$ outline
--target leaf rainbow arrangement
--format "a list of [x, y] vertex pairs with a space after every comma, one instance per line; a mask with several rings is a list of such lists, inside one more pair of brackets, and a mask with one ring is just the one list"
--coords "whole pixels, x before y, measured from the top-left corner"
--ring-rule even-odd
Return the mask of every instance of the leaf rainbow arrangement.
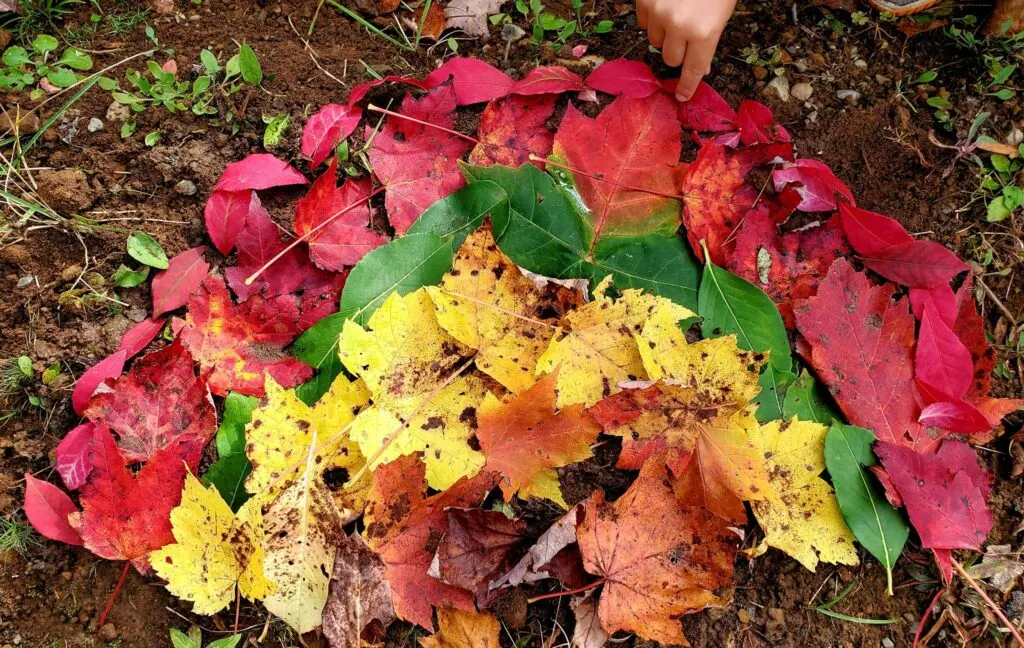
[[[261, 603], [300, 634], [321, 629], [333, 648], [378, 642], [396, 619], [437, 634], [420, 640], [428, 648], [470, 637], [498, 645], [500, 601], [525, 588], [535, 598], [572, 597], [577, 647], [596, 648], [620, 631], [667, 644], [686, 644], [679, 617], [729, 603], [735, 563], [778, 549], [808, 568], [877, 559], [889, 577], [913, 529], [947, 582], [958, 565], [953, 550], [979, 550], [993, 524], [987, 505], [992, 478], [969, 445], [994, 438], [1002, 418], [1024, 402], [989, 396], [994, 358], [973, 300], [970, 268], [942, 245], [912, 237], [893, 219], [857, 207], [852, 192], [820, 161], [796, 157], [789, 135], [763, 104], [745, 100], [735, 110], [706, 84], [684, 105], [642, 62], [606, 62], [585, 79], [559, 66], [537, 67], [518, 82], [479, 60], [455, 58], [424, 79], [385, 77], [352, 90], [347, 104], [329, 104], [308, 119], [301, 141], [313, 182], [294, 165], [264, 153], [228, 165], [205, 207], [211, 245], [178, 253], [152, 281], [153, 316], [128, 332], [116, 352], [81, 375], [71, 400], [84, 421], [60, 441], [54, 466], [68, 491], [26, 474], [25, 511], [38, 532], [152, 576], [204, 616], [228, 609], [241, 597]], [[287, 238], [260, 201], [273, 191], [298, 197]], [[567, 477], [586, 463], [619, 476], [615, 492]], [[461, 107], [486, 103], [475, 134], [455, 130]], [[360, 173], [348, 154], [352, 134], [365, 145], [356, 156], [370, 172]], [[392, 109], [378, 108], [370, 99], [409, 90]], [[615, 464], [600, 468], [593, 456], [599, 446]]]

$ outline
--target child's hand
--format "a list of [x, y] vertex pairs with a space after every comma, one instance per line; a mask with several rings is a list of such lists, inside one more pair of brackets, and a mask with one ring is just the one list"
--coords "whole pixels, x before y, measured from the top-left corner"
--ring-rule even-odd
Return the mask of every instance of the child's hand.
[[676, 97], [682, 101], [689, 100], [703, 76], [710, 72], [710, 66], [721, 34], [734, 9], [736, 0], [637, 0], [636, 7], [639, 26], [647, 30], [651, 44], [661, 49], [665, 63], [673, 67], [682, 65], [681, 77], [676, 90]]

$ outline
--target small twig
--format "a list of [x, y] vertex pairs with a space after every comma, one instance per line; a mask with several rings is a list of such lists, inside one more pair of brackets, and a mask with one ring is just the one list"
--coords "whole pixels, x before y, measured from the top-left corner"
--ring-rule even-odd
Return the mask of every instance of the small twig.
[[985, 293], [1003, 313], [1010, 321], [1013, 326], [1017, 326], [1017, 319], [993, 291], [983, 281], [980, 276], [976, 276], [976, 281], [982, 288]]
[[930, 617], [932, 611], [942, 595], [947, 590], [944, 588], [940, 588], [935, 595], [924, 612], [919, 624], [913, 640], [912, 648], [917, 648], [918, 644], [927, 621]]
[[578, 594], [586, 592], [595, 588], [605, 583], [608, 579], [602, 578], [585, 586], [571, 590], [559, 591], [537, 596], [527, 600], [528, 605], [543, 600]]
[[102, 612], [98, 620], [97, 625], [98, 628], [102, 628], [105, 624], [108, 615], [120, 591], [127, 576], [131, 563], [131, 562], [127, 560], [115, 587]]
[[433, 128], [461, 138], [478, 145], [481, 143], [479, 139], [442, 126], [379, 107], [373, 104], [369, 104], [366, 109], [373, 112], [378, 112], [389, 116], [413, 122], [424, 126]]

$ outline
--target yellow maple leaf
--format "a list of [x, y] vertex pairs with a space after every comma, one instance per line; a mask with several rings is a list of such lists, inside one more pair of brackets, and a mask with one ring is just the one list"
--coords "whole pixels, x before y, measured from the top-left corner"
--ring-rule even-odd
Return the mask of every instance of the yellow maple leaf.
[[751, 502], [752, 509], [765, 534], [764, 542], [752, 552], [763, 553], [767, 546], [776, 547], [793, 557], [813, 572], [819, 561], [852, 565], [858, 564], [859, 560], [854, 544], [854, 537], [843, 519], [831, 486], [819, 476], [825, 470], [824, 441], [828, 428], [816, 423], [799, 421], [794, 417], [791, 422], [772, 421], [751, 432], [755, 447], [766, 457], [771, 482], [779, 499]]
[[499, 638], [500, 624], [497, 618], [491, 613], [460, 610], [449, 608], [441, 608], [437, 611], [439, 631], [433, 635], [419, 638], [421, 648], [498, 648], [500, 644]]
[[243, 596], [251, 600], [263, 599], [274, 590], [274, 585], [264, 574], [263, 523], [259, 498], [249, 499], [235, 515], [214, 486], [206, 487], [190, 473], [186, 477], [180, 505], [171, 511], [170, 518], [176, 542], [153, 552], [150, 556], [151, 564], [158, 575], [166, 581], [168, 590], [180, 598], [194, 602], [195, 614], [210, 615], [224, 609], [234, 601], [236, 584]]
[[[354, 476], [365, 464], [365, 459], [346, 427], [354, 420], [356, 412], [368, 403], [369, 395], [361, 380], [350, 381], [344, 376], [338, 376], [327, 393], [311, 408], [296, 396], [294, 390], [285, 390], [268, 376], [266, 380], [266, 394], [258, 403], [246, 428], [247, 455], [254, 468], [246, 480], [247, 492], [261, 495], [266, 499], [274, 497], [288, 482], [288, 473], [299, 471], [315, 437], [322, 446], [316, 449], [317, 465], [321, 473], [339, 468]], [[346, 511], [346, 517], [358, 516], [361, 512], [369, 482], [368, 475], [334, 492], [338, 506]]]
[[621, 389], [620, 383], [648, 379], [635, 336], [640, 333], [648, 320], [677, 321], [693, 317], [693, 312], [669, 300], [634, 289], [623, 290], [618, 299], [611, 299], [604, 294], [610, 283], [610, 275], [595, 291], [595, 299], [561, 318], [561, 329], [551, 341], [547, 349], [538, 361], [537, 373], [548, 373], [559, 367], [557, 387], [557, 406], [564, 407], [581, 403], [588, 407]]
[[264, 571], [276, 589], [263, 600], [267, 610], [283, 620], [301, 635], [321, 625], [322, 613], [327, 601], [330, 578], [344, 522], [324, 481], [316, 450], [318, 438], [315, 430], [300, 470], [274, 498], [264, 502]]
[[443, 279], [441, 286], [427, 287], [440, 325], [459, 342], [478, 351], [475, 361], [477, 367], [514, 393], [523, 392], [534, 383], [537, 360], [546, 348], [555, 327], [535, 318], [539, 295], [534, 283], [522, 274], [518, 267], [500, 252], [488, 224], [471, 234], [462, 245], [454, 261], [453, 268]]
[[366, 330], [352, 321], [346, 321], [339, 343], [339, 352], [347, 369], [364, 380], [370, 389], [374, 404], [358, 414], [348, 432], [369, 462], [369, 469], [415, 452], [423, 452], [428, 485], [443, 491], [461, 478], [477, 474], [484, 464], [484, 456], [469, 445], [475, 432], [475, 411], [487, 392], [484, 381], [475, 375], [461, 375], [471, 354], [438, 324], [433, 304], [425, 290], [421, 289], [404, 296], [392, 293], [371, 317]]

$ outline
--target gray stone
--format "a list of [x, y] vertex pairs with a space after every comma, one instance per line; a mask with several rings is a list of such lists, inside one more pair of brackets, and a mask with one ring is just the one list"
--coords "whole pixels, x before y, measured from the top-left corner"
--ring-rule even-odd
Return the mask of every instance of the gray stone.
[[882, 639], [881, 644], [883, 648], [895, 648], [895, 644], [891, 638], [887, 637]]
[[860, 92], [850, 89], [838, 90], [836, 94], [837, 98], [850, 104], [853, 104], [858, 102], [862, 96]]
[[129, 107], [114, 100], [108, 107], [105, 117], [107, 121], [116, 122], [125, 122], [130, 118], [131, 114]]
[[776, 97], [783, 102], [788, 102], [790, 98], [790, 85], [788, 79], [784, 76], [777, 76], [768, 83], [763, 91], [767, 95]]
[[187, 180], [181, 180], [175, 185], [174, 190], [178, 194], [186, 196], [191, 196], [197, 194], [197, 188], [194, 182]]
[[104, 126], [104, 122], [98, 118], [92, 117], [87, 126], [88, 132], [93, 133], [102, 130]]
[[1018, 146], [1024, 142], [1024, 132], [1019, 128], [1014, 128], [1011, 132], [1007, 137], [1006, 142], [1013, 146]]
[[802, 82], [792, 86], [791, 93], [794, 98], [800, 101], [806, 101], [813, 95], [813, 88], [810, 83]]

